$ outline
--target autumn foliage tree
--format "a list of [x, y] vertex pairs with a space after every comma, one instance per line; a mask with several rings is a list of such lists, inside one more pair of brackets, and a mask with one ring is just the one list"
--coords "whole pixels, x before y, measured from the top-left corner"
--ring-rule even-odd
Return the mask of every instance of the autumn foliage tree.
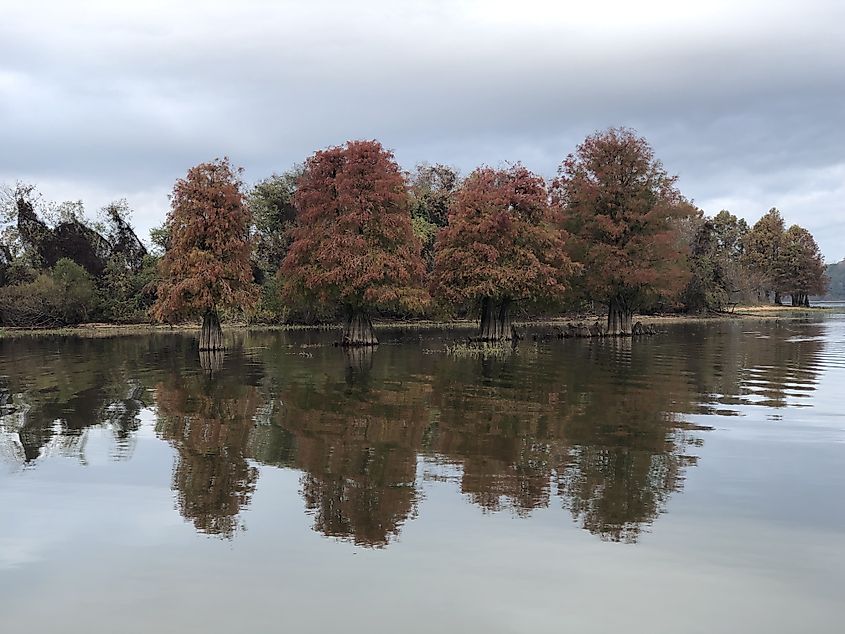
[[546, 188], [542, 179], [519, 164], [508, 169], [479, 168], [468, 177], [458, 191], [449, 214], [449, 224], [439, 234], [435, 258], [433, 285], [438, 295], [453, 304], [478, 307], [481, 314], [480, 341], [512, 340], [511, 308], [515, 302], [547, 300], [560, 298], [575, 267], [565, 253], [563, 234], [553, 221]]
[[370, 321], [373, 310], [420, 310], [428, 300], [422, 285], [424, 267], [420, 254], [420, 245], [412, 230], [409, 198], [405, 180], [391, 153], [375, 141], [349, 141], [345, 145], [320, 151], [309, 158], [298, 182], [294, 200], [297, 211], [297, 223], [292, 232], [292, 242], [280, 270], [283, 297], [289, 302], [342, 307], [345, 313], [344, 345], [376, 345], [378, 341]]
[[694, 214], [694, 208], [685, 202], [675, 186], [676, 177], [669, 176], [645, 139], [626, 128], [613, 128], [588, 136], [563, 163], [553, 186], [553, 197], [560, 210], [563, 225], [569, 232], [568, 251], [574, 260], [584, 265], [582, 283], [589, 297], [608, 306], [607, 335], [631, 334], [632, 330], [632, 314], [648, 301], [678, 293], [684, 287], [687, 275], [685, 248], [679, 236], [677, 220]]
[[159, 263], [159, 281], [157, 287], [157, 300], [150, 311], [158, 321], [169, 322], [202, 316], [200, 350], [218, 350], [224, 348], [219, 312], [223, 308], [249, 310], [258, 298], [251, 267], [250, 212], [245, 202], [238, 170], [234, 170], [226, 158], [194, 166], [185, 178], [177, 180], [171, 198], [171, 209], [165, 221], [169, 237], [168, 248]]

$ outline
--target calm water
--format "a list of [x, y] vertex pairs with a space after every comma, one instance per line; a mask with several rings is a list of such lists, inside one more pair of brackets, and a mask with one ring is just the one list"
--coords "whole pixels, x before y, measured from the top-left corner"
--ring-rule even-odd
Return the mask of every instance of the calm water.
[[328, 344], [335, 335], [313, 332], [236, 334], [224, 359], [199, 359], [191, 336], [171, 335], [98, 339], [48, 338], [0, 341], [0, 632], [332, 632], [843, 632], [845, 613], [845, 314], [812, 320], [680, 325], [657, 337], [636, 341], [524, 341], [506, 358], [457, 358], [444, 354], [444, 345], [463, 333], [382, 332], [383, 344], [373, 353], [350, 356]]

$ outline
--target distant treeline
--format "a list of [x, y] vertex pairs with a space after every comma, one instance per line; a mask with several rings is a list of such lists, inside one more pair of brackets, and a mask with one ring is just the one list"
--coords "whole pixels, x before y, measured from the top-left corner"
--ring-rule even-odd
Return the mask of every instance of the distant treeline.
[[[376, 343], [371, 317], [474, 315], [481, 319], [481, 340], [510, 339], [512, 315], [524, 317], [594, 309], [607, 310], [606, 335], [630, 334], [632, 313], [650, 311], [720, 312], [737, 303], [770, 301], [806, 305], [809, 297], [825, 294], [828, 283], [822, 256], [812, 234], [797, 225], [787, 226], [778, 209], [771, 209], [754, 226], [725, 210], [709, 217], [681, 194], [645, 139], [624, 128], [594, 133], [565, 158], [550, 183], [518, 164], [501, 168], [481, 167], [464, 177], [450, 166], [422, 164], [407, 174], [377, 141], [354, 141], [317, 152], [301, 164], [245, 188], [238, 170], [225, 159], [197, 165], [175, 184], [166, 222], [150, 233], [149, 250], [135, 234], [125, 199], [106, 206], [97, 222], [86, 217], [81, 203], [48, 204], [30, 184], [6, 188], [0, 240], [0, 323], [7, 326], [44, 327], [99, 321], [122, 323], [156, 320], [169, 323], [203, 318], [206, 347], [216, 348], [220, 319], [241, 313], [252, 322], [273, 323], [345, 320], [347, 343]], [[843, 263], [830, 269], [835, 279], [833, 291], [841, 290]]]
[[829, 279], [829, 288], [827, 293], [823, 298], [827, 300], [845, 300], [845, 258], [840, 262], [828, 265], [827, 270], [827, 275]]

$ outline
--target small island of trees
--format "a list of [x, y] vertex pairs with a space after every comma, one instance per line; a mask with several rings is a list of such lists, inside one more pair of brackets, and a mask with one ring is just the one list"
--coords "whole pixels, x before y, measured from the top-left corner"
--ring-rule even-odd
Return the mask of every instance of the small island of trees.
[[782, 302], [787, 295], [794, 306], [809, 306], [809, 297], [823, 295], [829, 286], [823, 257], [811, 233], [798, 225], [789, 226], [774, 207], [752, 226], [726, 209], [709, 217], [677, 189], [677, 178], [667, 172], [646, 140], [627, 128], [614, 128], [592, 134], [563, 158], [556, 177], [548, 182], [518, 163], [500, 167], [481, 166], [463, 178], [451, 166], [422, 164], [411, 173], [402, 172], [391, 153], [375, 140], [354, 141], [319, 151], [291, 170], [262, 179], [248, 191], [226, 157], [197, 165], [175, 183], [165, 224], [151, 232], [149, 249], [134, 233], [126, 200], [109, 204], [96, 222], [87, 218], [81, 203], [46, 203], [31, 184], [4, 189], [0, 241], [0, 326], [33, 328], [58, 327], [88, 322], [141, 323], [151, 320], [172, 324], [201, 319], [200, 349], [217, 350], [224, 346], [220, 323], [230, 318], [267, 324], [343, 322], [343, 346], [370, 346], [379, 343], [372, 318], [468, 317], [478, 319], [477, 341], [514, 340], [513, 319], [603, 310], [607, 320], [592, 335], [621, 336], [635, 334], [635, 312], [722, 312], [739, 303]]

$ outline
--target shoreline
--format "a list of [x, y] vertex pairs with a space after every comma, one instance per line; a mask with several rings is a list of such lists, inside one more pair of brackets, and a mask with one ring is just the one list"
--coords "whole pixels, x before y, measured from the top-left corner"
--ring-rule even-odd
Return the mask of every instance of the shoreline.
[[[667, 325], [683, 323], [707, 323], [744, 320], [795, 319], [835, 312], [844, 308], [835, 306], [807, 307], [760, 305], [736, 307], [733, 312], [702, 315], [675, 314], [635, 315], [634, 322], [640, 321], [645, 325]], [[132, 324], [90, 323], [73, 326], [56, 328], [0, 328], [0, 338], [53, 336], [105, 337], [168, 333], [191, 333], [200, 331], [200, 324], [182, 324], [174, 326], [144, 323]], [[376, 328], [382, 330], [409, 329], [472, 329], [478, 326], [478, 320], [462, 319], [448, 320], [377, 320], [373, 322]], [[290, 324], [270, 325], [233, 322], [224, 324], [224, 331], [295, 331], [299, 330], [320, 331], [341, 330], [341, 323], [312, 324]], [[604, 320], [606, 316], [597, 314], [576, 315], [513, 321], [514, 325], [521, 328], [553, 327], [574, 324], [588, 324]]]

